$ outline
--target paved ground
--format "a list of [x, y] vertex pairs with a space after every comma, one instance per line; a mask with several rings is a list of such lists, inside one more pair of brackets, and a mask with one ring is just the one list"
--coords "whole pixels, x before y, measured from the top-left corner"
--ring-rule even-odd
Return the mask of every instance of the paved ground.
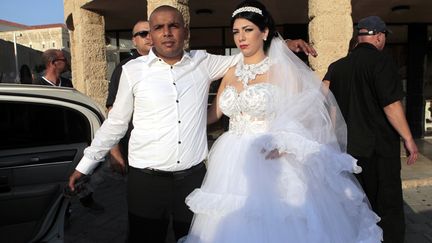
[[91, 184], [94, 188], [94, 192], [93, 196], [96, 201], [104, 207], [104, 212], [99, 212], [84, 208], [76, 198], [72, 198], [71, 205], [71, 215], [65, 230], [65, 243], [122, 243], [126, 242], [127, 228], [127, 215], [126, 192], [125, 184], [126, 179], [118, 174], [112, 172], [108, 166], [104, 166], [93, 175]]
[[407, 228], [406, 226], [406, 243], [432, 243], [432, 138], [428, 139], [417, 140], [417, 144], [421, 153], [419, 160], [414, 166], [407, 166], [406, 164], [402, 164], [402, 175], [404, 191], [405, 211]]
[[405, 211], [407, 228], [406, 226], [406, 243], [432, 243], [432, 186], [423, 186], [414, 188], [404, 189]]
[[[68, 227], [65, 232], [65, 243], [122, 243], [126, 241], [127, 229], [127, 211], [125, 197], [125, 178], [117, 174], [111, 172], [107, 166], [104, 166], [94, 174], [92, 178], [92, 184], [95, 188], [94, 196], [95, 200], [104, 206], [105, 212], [96, 212], [82, 207], [77, 199], [72, 199], [71, 214]], [[413, 166], [407, 166], [403, 162], [402, 173], [407, 227], [406, 232], [406, 243], [432, 243], [432, 139], [423, 139], [417, 141], [421, 154], [417, 163]], [[171, 239], [166, 242], [173, 242]]]

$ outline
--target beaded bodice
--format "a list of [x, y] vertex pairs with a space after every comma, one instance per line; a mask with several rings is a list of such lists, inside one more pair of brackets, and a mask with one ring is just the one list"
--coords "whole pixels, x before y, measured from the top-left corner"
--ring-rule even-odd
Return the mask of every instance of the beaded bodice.
[[273, 84], [267, 83], [259, 83], [246, 86], [241, 92], [237, 91], [235, 87], [228, 85], [222, 93], [219, 100], [219, 105], [222, 112], [230, 118], [230, 124], [229, 131], [237, 134], [266, 132], [268, 129], [269, 122], [273, 119], [276, 107], [276, 103], [278, 96], [277, 88]]

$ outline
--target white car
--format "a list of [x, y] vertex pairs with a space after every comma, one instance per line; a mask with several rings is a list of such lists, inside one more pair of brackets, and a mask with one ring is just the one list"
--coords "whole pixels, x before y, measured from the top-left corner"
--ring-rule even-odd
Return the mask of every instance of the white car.
[[74, 89], [45, 86], [4, 84], [0, 84], [0, 234], [0, 242], [63, 242], [64, 236], [64, 219], [67, 209], [68, 200], [63, 194], [69, 176], [82, 156], [84, 148], [89, 145], [96, 131], [102, 123], [105, 117], [101, 109], [88, 97]]

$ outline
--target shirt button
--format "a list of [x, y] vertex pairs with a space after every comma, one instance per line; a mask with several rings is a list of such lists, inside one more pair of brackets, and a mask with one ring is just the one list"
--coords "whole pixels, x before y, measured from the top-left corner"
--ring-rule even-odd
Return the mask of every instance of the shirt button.
[[178, 123], [180, 124], [181, 122], [179, 119]]
[[176, 100], [176, 103], [179, 103], [179, 100]]
[[181, 144], [181, 141], [178, 141], [178, 144]]
[[159, 58], [158, 60], [161, 61], [163, 60]]
[[173, 85], [176, 85], [176, 83], [173, 83]]
[[173, 69], [173, 66], [170, 66], [171, 69]]
[[178, 165], [180, 162], [181, 161], [177, 161]]

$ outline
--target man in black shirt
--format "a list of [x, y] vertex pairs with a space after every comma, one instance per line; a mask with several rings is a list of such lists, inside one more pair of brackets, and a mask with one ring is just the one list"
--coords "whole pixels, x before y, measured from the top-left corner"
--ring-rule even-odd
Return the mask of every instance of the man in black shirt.
[[[132, 51], [132, 55], [129, 57], [121, 61], [115, 68], [112, 74], [109, 85], [107, 101], [106, 102], [106, 107], [110, 110], [114, 103], [116, 96], [118, 88], [120, 78], [122, 71], [122, 66], [129, 61], [141, 56], [148, 54], [152, 46], [152, 42], [149, 35], [149, 21], [140, 20], [134, 25], [132, 33], [132, 42], [136, 49]], [[110, 150], [110, 164], [115, 170], [121, 172], [123, 175], [126, 171], [127, 159], [128, 143], [132, 124], [130, 124], [128, 131], [118, 145], [114, 147]]]
[[68, 66], [68, 62], [62, 50], [56, 49], [49, 49], [44, 51], [42, 55], [42, 60], [45, 66], [45, 74], [36, 80], [34, 84], [45, 85], [55, 86], [62, 87], [73, 87], [72, 82], [68, 79], [60, 76], [61, 74], [67, 70]]
[[384, 229], [384, 242], [395, 243], [399, 242], [403, 243], [405, 229], [400, 172], [401, 168], [400, 155], [400, 137], [402, 137], [405, 147], [409, 154], [407, 165], [413, 164], [417, 158], [417, 148], [406, 120], [401, 100], [404, 95], [400, 78], [398, 77], [396, 65], [390, 57], [382, 52], [386, 39], [386, 35], [390, 33], [383, 21], [378, 16], [370, 16], [359, 21], [357, 28], [358, 44], [349, 55], [331, 64], [324, 78], [324, 83], [328, 84], [336, 99], [347, 124], [348, 132], [348, 140], [347, 151], [358, 160], [358, 164], [363, 168], [363, 172], [357, 176], [359, 181], [368, 197], [373, 209], [381, 218], [380, 226]]

